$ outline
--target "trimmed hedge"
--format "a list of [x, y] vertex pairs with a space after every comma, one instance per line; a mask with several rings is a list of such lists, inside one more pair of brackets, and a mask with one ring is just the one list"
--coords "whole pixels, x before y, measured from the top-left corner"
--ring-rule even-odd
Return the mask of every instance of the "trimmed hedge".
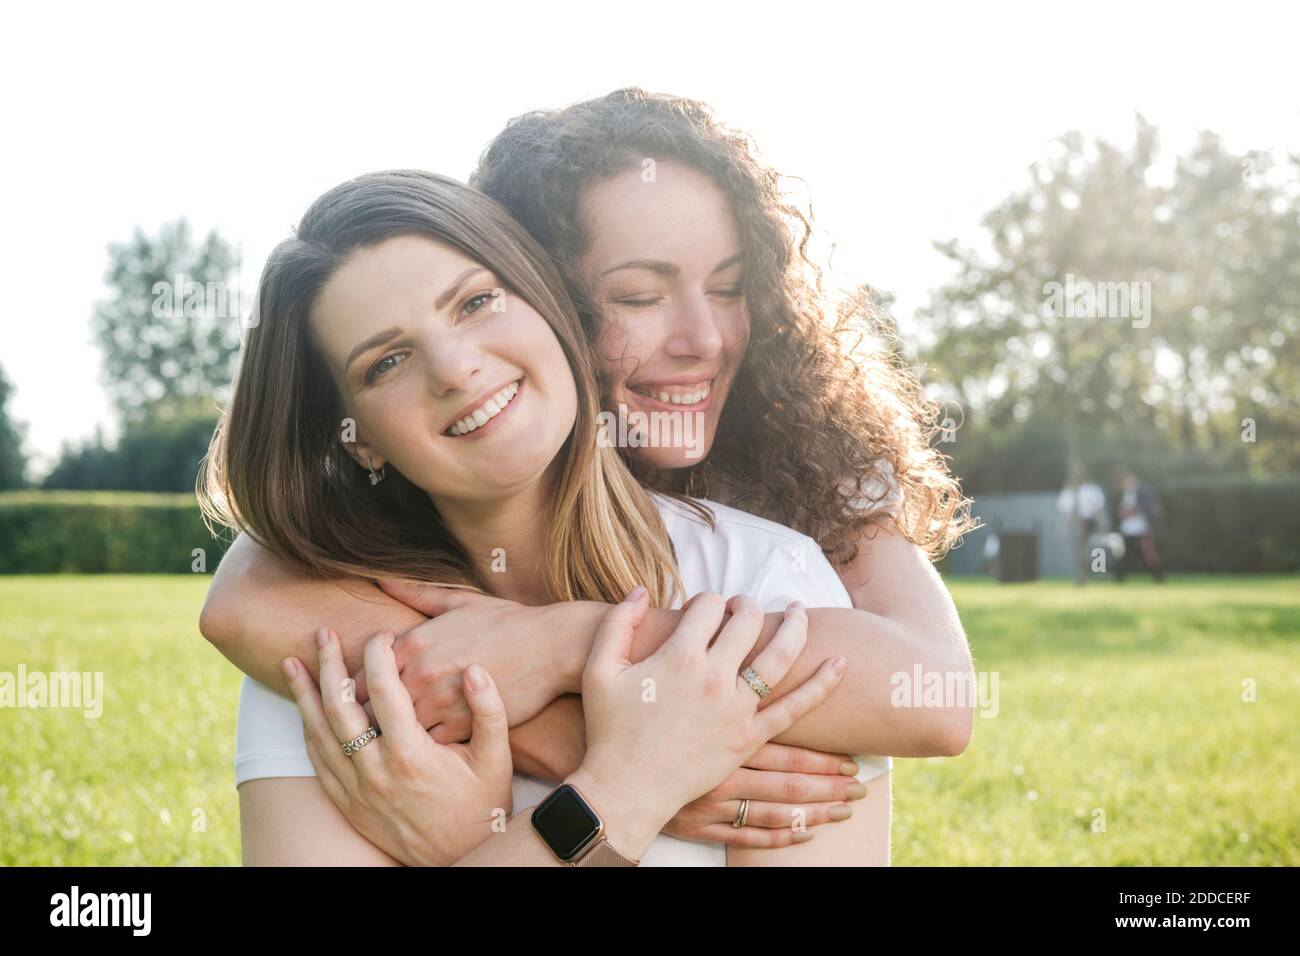
[[1169, 480], [1157, 489], [1164, 509], [1157, 542], [1163, 564], [1170, 570], [1203, 573], [1286, 573], [1300, 571], [1300, 475], [1259, 478], [1243, 476], [1211, 476]]
[[229, 542], [214, 538], [204, 524], [194, 495], [128, 492], [26, 491], [0, 493], [0, 573], [193, 573], [194, 549], [203, 549], [205, 571], [213, 572]]
[[[207, 572], [214, 570], [229, 543], [208, 532], [193, 495], [125, 492], [22, 491], [0, 493], [0, 573], [192, 573], [193, 549], [204, 548]], [[1300, 571], [1300, 475], [1265, 478], [1209, 476], [1165, 482], [1158, 490], [1164, 511], [1158, 543], [1163, 562], [1170, 571], [1205, 573], [1288, 573]]]

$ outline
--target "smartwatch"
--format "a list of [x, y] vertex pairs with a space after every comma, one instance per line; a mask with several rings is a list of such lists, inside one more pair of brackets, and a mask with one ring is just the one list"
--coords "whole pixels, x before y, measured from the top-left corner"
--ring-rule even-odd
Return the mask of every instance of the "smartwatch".
[[571, 784], [562, 784], [542, 801], [534, 810], [531, 816], [533, 827], [558, 861], [567, 866], [638, 866], [640, 861], [627, 858], [614, 849], [605, 837], [603, 821], [579, 791]]

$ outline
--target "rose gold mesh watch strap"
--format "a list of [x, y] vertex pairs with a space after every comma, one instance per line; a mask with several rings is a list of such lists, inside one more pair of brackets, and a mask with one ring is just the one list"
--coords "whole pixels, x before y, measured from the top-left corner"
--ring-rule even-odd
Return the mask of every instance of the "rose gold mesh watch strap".
[[639, 865], [639, 861], [628, 859], [616, 851], [603, 836], [575, 865], [582, 867], [590, 866], [603, 867], [635, 867]]

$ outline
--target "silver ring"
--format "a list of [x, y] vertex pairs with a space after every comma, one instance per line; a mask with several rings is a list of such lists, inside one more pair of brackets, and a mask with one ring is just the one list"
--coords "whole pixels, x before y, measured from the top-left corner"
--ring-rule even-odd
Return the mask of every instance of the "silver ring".
[[765, 698], [771, 693], [770, 687], [751, 667], [747, 667], [740, 675], [758, 695], [760, 699]]
[[750, 799], [742, 799], [740, 808], [736, 817], [731, 824], [732, 829], [738, 829], [746, 825], [750, 804]]
[[373, 724], [364, 733], [342, 744], [343, 752], [350, 757], [371, 741], [377, 738], [382, 733]]

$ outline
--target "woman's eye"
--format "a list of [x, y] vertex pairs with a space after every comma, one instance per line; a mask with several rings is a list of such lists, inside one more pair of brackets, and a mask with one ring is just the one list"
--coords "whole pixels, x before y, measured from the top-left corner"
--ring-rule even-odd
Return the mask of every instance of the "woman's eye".
[[467, 300], [462, 308], [462, 313], [468, 315], [473, 314], [481, 310], [484, 305], [491, 301], [496, 297], [494, 292], [482, 292], [472, 296]]
[[632, 297], [622, 298], [614, 300], [616, 304], [628, 307], [636, 308], [641, 307], [651, 307], [659, 304], [663, 301], [661, 296], [645, 296], [641, 297]]
[[726, 299], [739, 299], [743, 294], [743, 287], [739, 286], [730, 287], [723, 289], [714, 290], [713, 294]]
[[402, 361], [406, 357], [404, 353], [393, 353], [383, 357], [374, 364], [367, 373], [367, 382], [373, 381], [376, 378], [386, 373]]

